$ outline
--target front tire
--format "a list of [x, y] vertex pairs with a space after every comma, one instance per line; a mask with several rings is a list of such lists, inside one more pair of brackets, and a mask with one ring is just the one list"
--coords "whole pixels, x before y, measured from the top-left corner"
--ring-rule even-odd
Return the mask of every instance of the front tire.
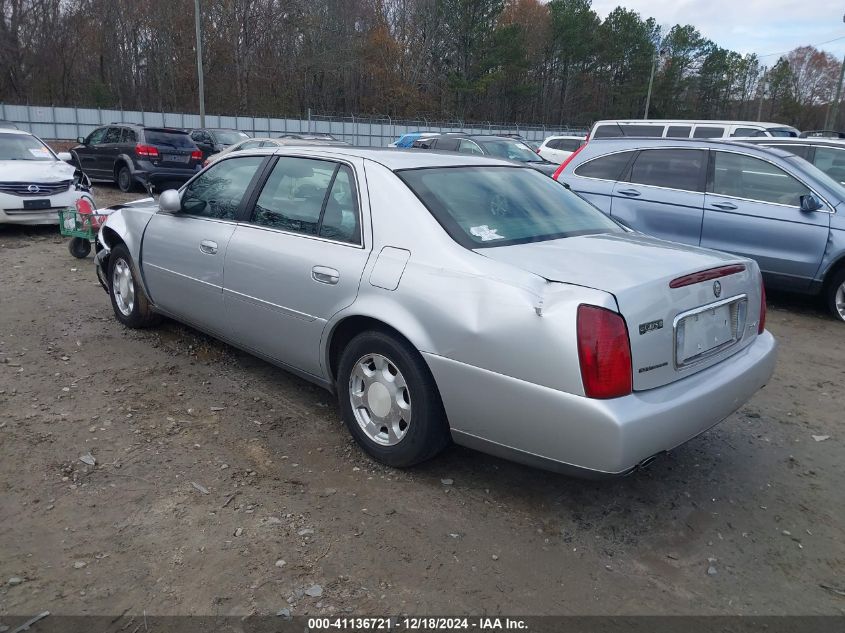
[[160, 317], [153, 311], [142, 287], [135, 276], [131, 258], [127, 248], [121, 244], [112, 249], [109, 259], [108, 273], [109, 293], [116, 318], [127, 327], [134, 328], [141, 328], [153, 326], [160, 321]]
[[131, 171], [128, 166], [122, 164], [117, 173], [117, 185], [120, 190], [125, 193], [131, 193], [134, 189], [134, 183]]
[[91, 244], [88, 239], [77, 237], [73, 237], [68, 244], [68, 249], [71, 255], [76, 258], [83, 259], [87, 257], [91, 250]]
[[844, 268], [835, 273], [827, 287], [826, 296], [826, 302], [831, 313], [835, 319], [841, 322], [845, 322], [845, 268]]
[[390, 466], [400, 468], [412, 466], [433, 457], [449, 443], [450, 437], [444, 409], [434, 379], [419, 353], [407, 343], [397, 337], [382, 331], [366, 331], [353, 338], [343, 351], [338, 367], [337, 391], [343, 419], [352, 436], [365, 451], [376, 460]]

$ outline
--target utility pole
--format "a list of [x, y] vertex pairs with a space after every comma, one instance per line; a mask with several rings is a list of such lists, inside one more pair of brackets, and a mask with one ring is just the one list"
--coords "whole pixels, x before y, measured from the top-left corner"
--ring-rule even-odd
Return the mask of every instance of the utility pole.
[[204, 89], [204, 80], [202, 60], [202, 47], [201, 28], [200, 5], [200, 0], [194, 0], [195, 8], [195, 23], [196, 45], [197, 72], [198, 78], [199, 105], [200, 119], [200, 127], [205, 127], [205, 112]]
[[[837, 123], [839, 105], [841, 96], [843, 81], [843, 76], [845, 76], [845, 58], [843, 58], [843, 63], [841, 68], [835, 96], [831, 107], [828, 111], [823, 128], [824, 129], [830, 129], [830, 126], [835, 128]], [[845, 22], [845, 14], [843, 17], [843, 22]]]
[[651, 69], [648, 86], [647, 97], [645, 105], [645, 109], [644, 120], [647, 120], [649, 116], [650, 103], [652, 92], [653, 83], [658, 57], [664, 55], [664, 50], [660, 49], [656, 46]]
[[760, 94], [758, 108], [757, 116], [756, 120], [761, 122], [763, 103], [765, 95], [767, 78], [768, 71], [764, 71], [759, 90]]

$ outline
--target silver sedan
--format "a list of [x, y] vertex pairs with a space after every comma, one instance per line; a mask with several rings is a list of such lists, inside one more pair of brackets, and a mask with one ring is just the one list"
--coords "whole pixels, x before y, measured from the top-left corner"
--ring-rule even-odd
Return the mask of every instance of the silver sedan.
[[432, 457], [451, 441], [512, 459], [560, 471], [610, 475], [626, 473], [699, 434], [731, 414], [769, 380], [775, 363], [775, 340], [764, 328], [765, 304], [759, 269], [753, 260], [641, 236], [620, 226], [562, 185], [529, 168], [485, 157], [383, 149], [316, 147], [242, 151], [218, 160], [178, 190], [116, 209], [98, 235], [96, 266], [118, 320], [129, 327], [151, 327], [163, 314], [196, 327], [336, 393], [345, 425], [367, 453], [385, 464], [403, 468]]

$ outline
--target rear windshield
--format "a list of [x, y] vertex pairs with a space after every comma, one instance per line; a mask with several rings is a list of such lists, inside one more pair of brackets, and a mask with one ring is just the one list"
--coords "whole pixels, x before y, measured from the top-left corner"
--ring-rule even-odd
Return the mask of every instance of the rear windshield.
[[515, 167], [492, 167], [461, 167], [417, 169], [397, 171], [399, 176], [418, 197], [454, 240], [470, 249], [549, 240], [594, 233], [624, 232], [619, 226], [594, 207], [556, 181], [532, 169]]
[[193, 148], [194, 144], [188, 133], [175, 131], [164, 130], [146, 129], [144, 133], [145, 137], [146, 143], [152, 145], [159, 145], [181, 149], [186, 149]]
[[50, 151], [43, 143], [33, 136], [26, 134], [16, 134], [4, 133], [0, 135], [0, 160], [41, 161], [54, 161], [56, 159]]
[[216, 131], [215, 134], [219, 143], [225, 145], [232, 145], [250, 137], [246, 133], [238, 131]]
[[545, 162], [545, 160], [533, 151], [524, 143], [520, 141], [507, 139], [491, 140], [475, 140], [484, 147], [488, 154], [500, 158], [522, 162]]

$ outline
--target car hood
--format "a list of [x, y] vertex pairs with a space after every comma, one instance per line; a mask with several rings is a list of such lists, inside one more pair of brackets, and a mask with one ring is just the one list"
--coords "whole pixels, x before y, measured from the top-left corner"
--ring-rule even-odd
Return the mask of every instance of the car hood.
[[0, 181], [6, 182], [43, 183], [61, 182], [72, 179], [76, 169], [63, 161], [36, 161], [14, 160], [0, 160]]
[[480, 249], [477, 252], [490, 258], [516, 266], [549, 280], [595, 288], [616, 294], [655, 279], [663, 279], [668, 276], [676, 277], [743, 259], [723, 253], [666, 241], [634, 233], [612, 233], [587, 235], [535, 243]]

